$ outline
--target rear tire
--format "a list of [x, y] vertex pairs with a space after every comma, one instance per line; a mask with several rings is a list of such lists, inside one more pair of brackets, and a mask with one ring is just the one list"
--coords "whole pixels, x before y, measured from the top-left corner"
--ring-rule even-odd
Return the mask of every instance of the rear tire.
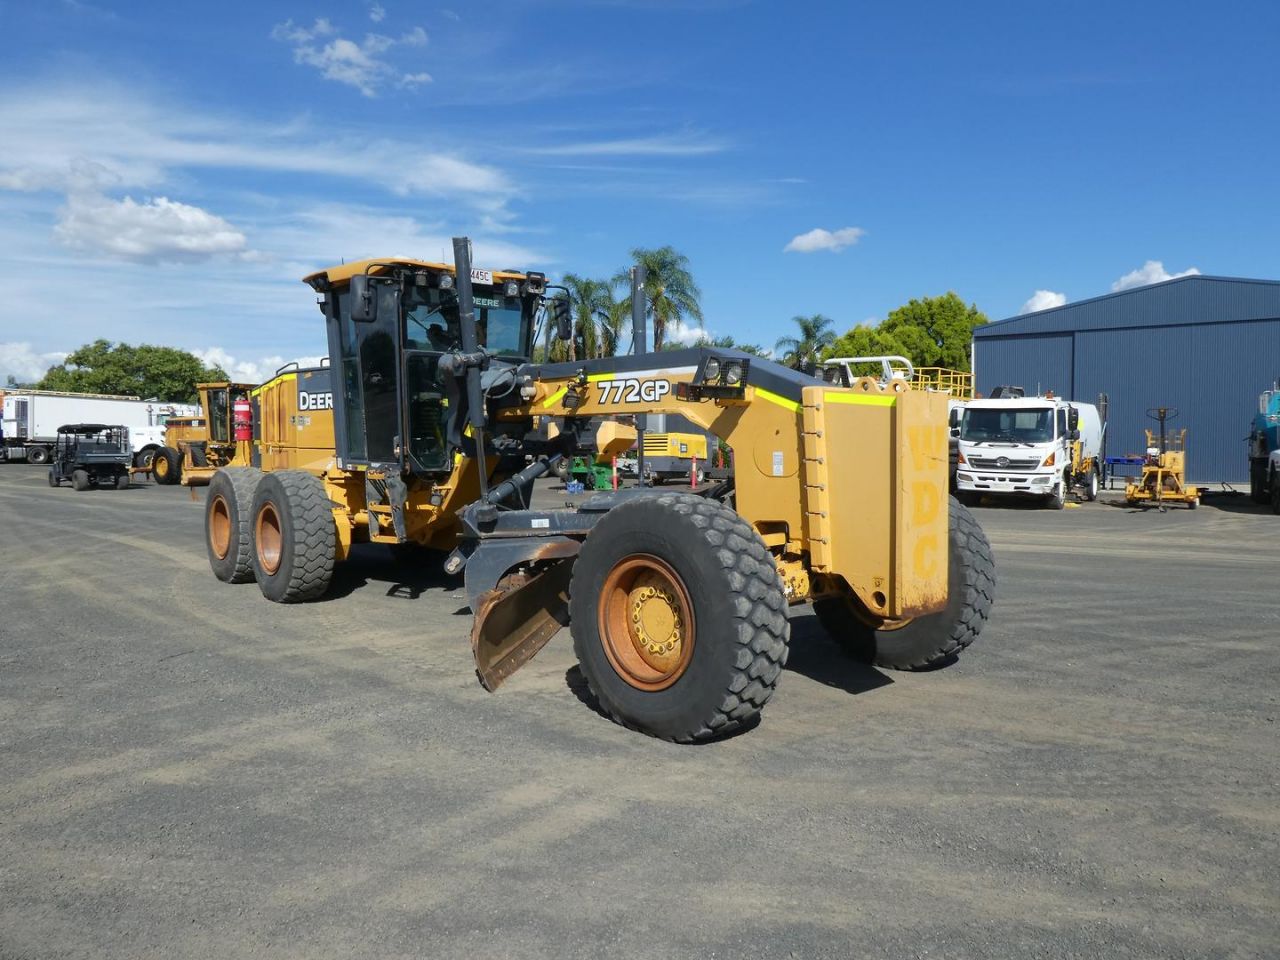
[[72, 472], [71, 479], [72, 485], [75, 490], [83, 492], [89, 489], [90, 485], [90, 476], [85, 470], [77, 469]]
[[127, 471], [116, 476], [115, 481], [115, 486], [117, 490], [127, 490], [130, 486], [130, 477]]
[[1090, 467], [1084, 495], [1086, 501], [1093, 502], [1097, 500], [1099, 491], [1099, 475], [1096, 467]]
[[965, 507], [952, 499], [950, 505], [950, 535], [948, 601], [946, 608], [938, 613], [916, 618], [895, 629], [876, 629], [860, 616], [850, 598], [821, 599], [813, 604], [815, 614], [831, 636], [855, 658], [886, 668], [915, 670], [929, 668], [950, 660], [975, 640], [985, 624], [994, 599], [995, 569], [989, 543], [981, 527]]
[[216, 471], [211, 479], [205, 505], [205, 532], [207, 553], [212, 571], [219, 580], [228, 583], [247, 583], [255, 578], [252, 563], [252, 530], [253, 502], [257, 487], [263, 476], [262, 471], [252, 468], [225, 468]]
[[152, 462], [152, 476], [156, 483], [162, 485], [173, 485], [178, 483], [181, 477], [182, 455], [178, 450], [166, 446], [154, 451]]
[[153, 462], [158, 449], [154, 447], [148, 447], [135, 454], [133, 461], [134, 466], [141, 469], [146, 469], [150, 467]]
[[49, 486], [55, 488], [60, 486], [60, 481], [57, 476], [53, 467], [50, 467], [48, 474], [48, 480]]
[[1269, 488], [1271, 508], [1274, 514], [1280, 515], [1280, 478], [1275, 471], [1271, 471]]
[[774, 693], [787, 657], [790, 630], [782, 584], [773, 559], [757, 533], [737, 513], [717, 502], [681, 492], [631, 500], [611, 510], [589, 534], [576, 561], [570, 589], [570, 625], [576, 653], [587, 683], [603, 711], [619, 723], [663, 739], [689, 743], [729, 734], [754, 720]]
[[252, 564], [254, 575], [264, 596], [275, 603], [294, 603], [317, 599], [325, 593], [331, 581], [336, 557], [335, 528], [332, 508], [320, 478], [303, 471], [285, 470], [262, 475], [252, 500]]
[[40, 465], [50, 462], [50, 453], [47, 447], [39, 446], [32, 446], [27, 448], [27, 458], [29, 463]]
[[1268, 489], [1267, 478], [1267, 465], [1265, 460], [1260, 462], [1251, 462], [1250, 477], [1250, 495], [1253, 502], [1261, 505], [1270, 504], [1272, 495]]

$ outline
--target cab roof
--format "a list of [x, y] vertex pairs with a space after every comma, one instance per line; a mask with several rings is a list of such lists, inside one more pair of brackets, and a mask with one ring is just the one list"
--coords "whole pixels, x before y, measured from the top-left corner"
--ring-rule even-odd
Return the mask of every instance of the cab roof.
[[[329, 284], [338, 285], [349, 282], [352, 276], [365, 273], [376, 275], [385, 273], [395, 267], [402, 267], [455, 274], [457, 269], [451, 264], [397, 257], [358, 260], [314, 272], [302, 278], [304, 282], [314, 287], [317, 280], [325, 279]], [[523, 281], [527, 277], [525, 273], [491, 270], [494, 279]]]

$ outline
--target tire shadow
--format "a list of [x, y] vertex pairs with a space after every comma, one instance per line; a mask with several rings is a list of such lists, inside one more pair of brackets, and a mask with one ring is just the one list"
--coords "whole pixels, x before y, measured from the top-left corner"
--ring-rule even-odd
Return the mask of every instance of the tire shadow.
[[[446, 574], [442, 568], [445, 555], [424, 551], [410, 558], [397, 559], [387, 547], [379, 544], [355, 544], [348, 559], [336, 566], [330, 588], [322, 597], [313, 602], [327, 602], [343, 598], [363, 589], [385, 586], [385, 595], [395, 599], [416, 600], [426, 592], [440, 591], [462, 593], [463, 577]], [[470, 615], [470, 611], [464, 602], [459, 613]]]
[[830, 638], [815, 615], [809, 613], [791, 619], [790, 651], [784, 671], [799, 674], [824, 685], [856, 696], [892, 684], [893, 678], [872, 665], [855, 659]]

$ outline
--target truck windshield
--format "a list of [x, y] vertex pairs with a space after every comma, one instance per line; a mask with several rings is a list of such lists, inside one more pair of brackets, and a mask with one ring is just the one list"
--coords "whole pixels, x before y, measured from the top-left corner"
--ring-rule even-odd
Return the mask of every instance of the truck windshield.
[[974, 442], [1003, 441], [1021, 443], [1040, 443], [1054, 440], [1054, 414], [1051, 408], [1015, 408], [1005, 409], [968, 407], [965, 411], [961, 428], [961, 440]]
[[[410, 287], [405, 299], [404, 334], [406, 349], [439, 352], [461, 348], [461, 341], [456, 291]], [[498, 288], [476, 287], [474, 297], [479, 343], [493, 354], [516, 357], [526, 357], [527, 328], [530, 321], [524, 309], [524, 302], [518, 297], [502, 297]]]

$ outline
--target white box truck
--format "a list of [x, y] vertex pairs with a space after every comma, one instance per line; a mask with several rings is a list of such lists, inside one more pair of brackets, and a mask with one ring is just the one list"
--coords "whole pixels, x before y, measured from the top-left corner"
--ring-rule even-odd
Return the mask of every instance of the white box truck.
[[1095, 405], [1059, 399], [1051, 395], [1028, 397], [1018, 387], [999, 387], [990, 399], [976, 399], [966, 403], [952, 432], [958, 443], [956, 474], [957, 498], [969, 505], [976, 505], [983, 496], [1037, 495], [1050, 507], [1062, 509], [1070, 492], [1077, 489], [1087, 501], [1098, 498], [1105, 426]]
[[200, 409], [196, 405], [158, 402], [137, 397], [30, 390], [0, 391], [0, 460], [25, 460], [32, 463], [47, 463], [57, 438], [58, 426], [79, 423], [98, 423], [108, 425], [123, 425], [129, 429], [136, 465], [144, 465], [164, 442], [164, 425], [169, 416], [198, 415]]

